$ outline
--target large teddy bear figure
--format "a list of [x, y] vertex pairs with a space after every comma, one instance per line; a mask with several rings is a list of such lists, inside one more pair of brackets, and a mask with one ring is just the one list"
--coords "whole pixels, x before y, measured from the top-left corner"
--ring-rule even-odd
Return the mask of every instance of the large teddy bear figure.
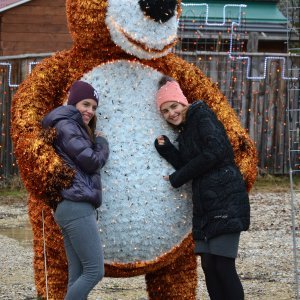
[[145, 274], [149, 299], [196, 299], [197, 268], [191, 235], [191, 205], [189, 186], [174, 190], [161, 176], [172, 173], [171, 167], [158, 156], [153, 145], [155, 137], [160, 134], [166, 134], [174, 139], [176, 132], [165, 124], [155, 106], [155, 96], [158, 81], [164, 74], [176, 79], [190, 102], [201, 99], [210, 106], [224, 125], [234, 149], [236, 161], [250, 190], [256, 176], [256, 149], [226, 99], [214, 84], [198, 69], [170, 52], [176, 42], [177, 26], [181, 8], [179, 0], [66, 0], [69, 27], [74, 43], [71, 49], [57, 53], [41, 62], [20, 86], [13, 100], [12, 121], [12, 136], [21, 176], [29, 193], [28, 208], [34, 236], [34, 267], [37, 292], [42, 298], [63, 299], [66, 291], [67, 275], [67, 265], [61, 234], [53, 218], [53, 208], [60, 199], [59, 191], [71, 184], [74, 173], [56, 154], [51, 144], [56, 132], [43, 132], [40, 123], [45, 114], [63, 103], [67, 96], [68, 89], [75, 80], [81, 79], [93, 85], [100, 95], [100, 104], [98, 110], [98, 129], [104, 131], [110, 143], [111, 152], [109, 161], [103, 170], [103, 204], [100, 210], [99, 230], [104, 247], [105, 267], [106, 276], [117, 277], [127, 277]]

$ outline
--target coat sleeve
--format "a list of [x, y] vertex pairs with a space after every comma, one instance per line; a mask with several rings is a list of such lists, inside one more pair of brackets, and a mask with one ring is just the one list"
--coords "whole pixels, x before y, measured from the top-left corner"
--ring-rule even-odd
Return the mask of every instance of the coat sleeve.
[[172, 144], [167, 136], [163, 135], [164, 139], [165, 139], [165, 143], [164, 145], [160, 145], [158, 144], [158, 140], [156, 139], [154, 144], [156, 149], [160, 155], [168, 161], [175, 169], [176, 170], [180, 169], [183, 165], [183, 164], [179, 150]]
[[104, 137], [98, 136], [100, 137], [96, 137], [95, 152], [96, 150], [99, 154], [101, 158], [100, 161], [100, 169], [104, 166], [108, 159], [109, 155], [109, 145], [107, 141]]
[[214, 120], [210, 114], [204, 111], [204, 112], [197, 113], [197, 115], [193, 117], [196, 118], [195, 126], [196, 128], [198, 137], [197, 142], [202, 143], [198, 155], [196, 156], [181, 168], [176, 171], [169, 176], [171, 185], [176, 188], [186, 183], [191, 179], [199, 177], [224, 160], [228, 154], [228, 146], [226, 134], [224, 130], [219, 130], [221, 125], [218, 121]]
[[82, 130], [79, 125], [75, 124], [70, 121], [61, 121], [57, 127], [58, 137], [60, 146], [62, 151], [68, 155], [75, 163], [77, 165], [85, 172], [90, 174], [96, 172], [98, 169], [103, 167], [108, 157], [108, 145], [103, 141], [106, 141], [103, 137], [101, 141], [96, 141], [96, 145], [91, 142], [82, 134]]

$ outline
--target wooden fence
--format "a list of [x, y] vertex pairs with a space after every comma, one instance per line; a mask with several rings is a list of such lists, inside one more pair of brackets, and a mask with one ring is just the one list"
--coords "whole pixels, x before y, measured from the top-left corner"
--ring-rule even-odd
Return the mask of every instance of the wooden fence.
[[[280, 54], [286, 61], [285, 66], [282, 59], [273, 59], [265, 62], [265, 56], [274, 57], [274, 54], [263, 53], [247, 54], [251, 60], [250, 66], [246, 60], [228, 58], [228, 53], [222, 52], [181, 52], [177, 52], [179, 56], [196, 65], [209, 77], [214, 81], [218, 83], [219, 87], [237, 113], [244, 127], [248, 129], [250, 135], [255, 142], [259, 155], [259, 169], [270, 174], [288, 174], [291, 155], [291, 164], [296, 167], [299, 162], [299, 156], [295, 155], [290, 150], [291, 141], [294, 148], [299, 150], [299, 112], [300, 106], [299, 85], [299, 55], [295, 60]], [[12, 85], [19, 85], [29, 72], [34, 63], [39, 61], [50, 54], [37, 56], [0, 57], [0, 122], [1, 126], [0, 145], [0, 182], [18, 173], [13, 151], [13, 147], [10, 137], [10, 120], [11, 100], [17, 88]], [[288, 70], [292, 68], [296, 62], [297, 66], [292, 74]], [[298, 80], [289, 80], [283, 77], [291, 77], [296, 76]], [[252, 77], [265, 77], [259, 80]]]
[[[230, 59], [228, 54], [214, 52], [202, 54], [195, 52], [186, 54], [182, 53], [183, 58], [197, 65], [208, 76], [214, 81], [218, 83], [219, 87], [239, 116], [242, 124], [248, 130], [251, 137], [255, 141], [259, 156], [259, 169], [263, 172], [271, 174], [288, 174], [291, 166], [292, 170], [299, 169], [299, 150], [299, 125], [300, 119], [299, 115], [300, 103], [299, 83], [300, 71], [299, 70], [300, 56], [291, 57], [276, 53], [243, 53], [242, 57], [249, 57], [250, 61], [243, 59]], [[266, 57], [275, 58], [266, 60]]]

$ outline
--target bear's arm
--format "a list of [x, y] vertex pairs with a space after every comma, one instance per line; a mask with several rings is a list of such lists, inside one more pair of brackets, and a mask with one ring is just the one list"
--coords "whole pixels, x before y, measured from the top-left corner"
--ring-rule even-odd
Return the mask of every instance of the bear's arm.
[[54, 56], [45, 60], [36, 66], [32, 73], [23, 81], [13, 99], [11, 126], [11, 134], [20, 173], [25, 186], [30, 193], [40, 199], [46, 200], [53, 199], [59, 199], [59, 191], [64, 188], [68, 187], [71, 183], [74, 175], [74, 171], [64, 164], [55, 151], [51, 144], [46, 142], [42, 136], [41, 119], [51, 110], [61, 104], [66, 88], [69, 84], [70, 76], [68, 76], [68, 60], [64, 58], [68, 53], [62, 52]]

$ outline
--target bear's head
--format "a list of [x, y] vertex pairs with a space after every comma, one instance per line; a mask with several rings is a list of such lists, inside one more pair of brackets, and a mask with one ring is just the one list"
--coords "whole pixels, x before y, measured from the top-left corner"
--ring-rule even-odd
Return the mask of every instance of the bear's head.
[[82, 49], [92, 49], [112, 52], [116, 51], [116, 44], [124, 51], [141, 59], [151, 59], [167, 55], [176, 42], [177, 36], [177, 26], [180, 13], [180, 1], [174, 0], [110, 0], [104, 1], [90, 0], [86, 1], [74, 0], [67, 0], [67, 8], [68, 24], [75, 46]]

